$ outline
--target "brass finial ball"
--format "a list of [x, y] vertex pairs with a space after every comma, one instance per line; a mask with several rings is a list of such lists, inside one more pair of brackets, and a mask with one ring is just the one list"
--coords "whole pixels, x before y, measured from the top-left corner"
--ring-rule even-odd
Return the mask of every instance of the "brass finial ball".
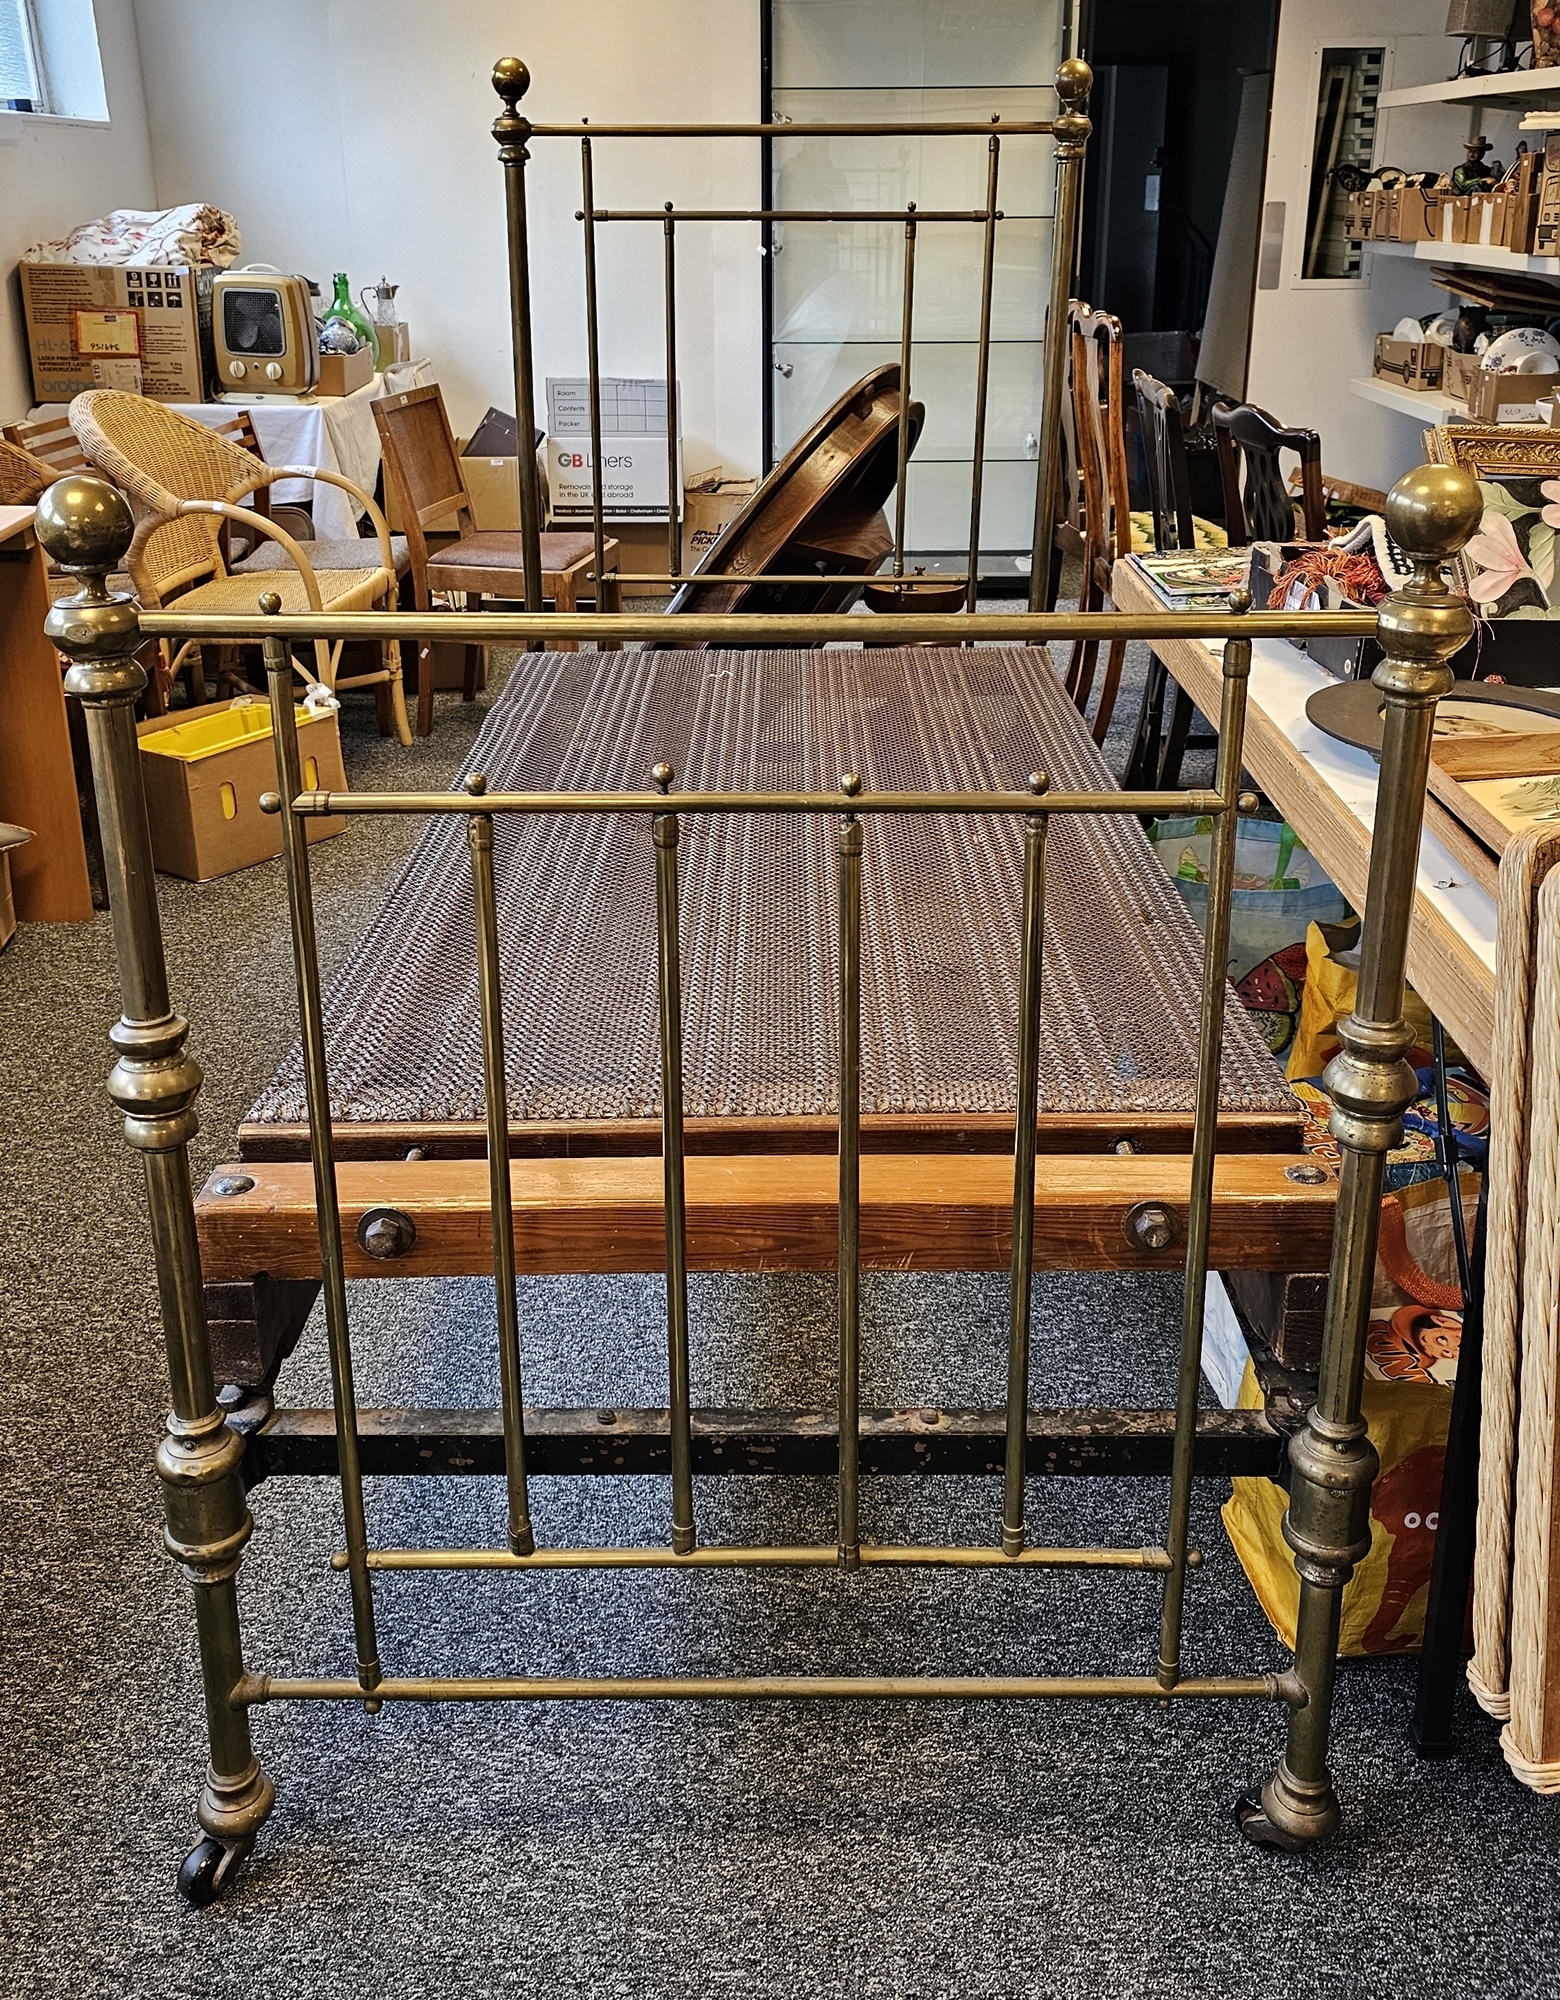
[[1093, 74], [1089, 64], [1079, 58], [1068, 58], [1060, 64], [1056, 77], [1056, 88], [1059, 96], [1065, 104], [1072, 105], [1081, 103], [1086, 100], [1092, 88]]
[[1422, 465], [1398, 480], [1388, 496], [1385, 512], [1388, 533], [1409, 555], [1444, 559], [1456, 553], [1477, 531], [1484, 508], [1477, 481], [1469, 472], [1453, 466]]
[[88, 475], [71, 475], [52, 484], [39, 499], [35, 514], [36, 532], [45, 551], [58, 565], [71, 571], [106, 572], [119, 568], [132, 542], [135, 524], [129, 505], [122, 493], [102, 479]]
[[502, 57], [495, 63], [492, 73], [492, 85], [512, 113], [518, 101], [528, 91], [531, 79], [528, 67], [519, 57]]

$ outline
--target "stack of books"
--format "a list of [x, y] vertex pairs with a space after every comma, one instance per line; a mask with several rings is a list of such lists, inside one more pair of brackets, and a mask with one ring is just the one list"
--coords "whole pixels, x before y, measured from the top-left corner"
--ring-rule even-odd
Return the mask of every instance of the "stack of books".
[[1128, 558], [1161, 601], [1172, 610], [1203, 609], [1224, 601], [1231, 591], [1247, 586], [1250, 551], [1244, 548], [1236, 550], [1209, 550], [1193, 552], [1134, 554]]

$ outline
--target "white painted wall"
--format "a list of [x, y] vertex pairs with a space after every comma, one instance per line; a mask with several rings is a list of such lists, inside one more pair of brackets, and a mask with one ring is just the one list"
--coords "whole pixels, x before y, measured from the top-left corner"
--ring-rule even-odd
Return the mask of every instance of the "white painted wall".
[[[1264, 200], [1288, 205], [1280, 286], [1256, 291], [1248, 395], [1283, 421], [1315, 428], [1322, 434], [1326, 471], [1381, 488], [1424, 459], [1422, 420], [1361, 401], [1348, 392], [1349, 378], [1369, 375], [1374, 335], [1391, 329], [1402, 315], [1440, 310], [1449, 300], [1429, 282], [1426, 267], [1394, 255], [1366, 254], [1365, 278], [1360, 282], [1300, 280], [1299, 272], [1307, 209], [1307, 167], [1313, 135], [1321, 49], [1325, 46], [1387, 46], [1386, 89], [1445, 79], [1452, 71], [1459, 43], [1445, 34], [1446, 0], [1283, 0], [1280, 14]], [[1467, 106], [1430, 106], [1384, 112], [1376, 156], [1379, 164], [1448, 170], [1460, 161], [1470, 122]], [[1509, 165], [1516, 131], [1516, 114], [1485, 113], [1480, 126], [1495, 143], [1495, 154]]]
[[0, 423], [21, 419], [32, 402], [30, 370], [15, 262], [31, 242], [65, 234], [72, 226], [116, 207], [154, 206], [154, 178], [132, 0], [95, 0], [109, 117], [107, 124], [0, 113], [0, 325]]
[[[356, 289], [385, 275], [398, 284], [417, 353], [433, 357], [455, 428], [468, 431], [489, 404], [513, 409], [502, 174], [489, 128], [500, 107], [488, 77], [498, 55], [521, 55], [534, 77], [524, 108], [534, 122], [694, 122], [758, 118], [758, 9], [752, 0], [575, 0], [567, 5], [513, 4], [513, 0], [249, 0], [237, 36], [228, 9], [203, 0], [136, 0], [158, 201], [212, 200], [239, 218], [246, 257], [305, 272], [327, 287], [333, 270], [346, 268]], [[761, 274], [756, 227], [688, 225], [679, 235], [679, 357], [687, 470], [722, 462], [733, 477], [756, 474], [760, 453]], [[538, 412], [545, 376], [586, 372], [578, 145], [537, 140], [529, 169]], [[595, 145], [597, 207], [759, 206], [757, 143], [600, 141]], [[599, 229], [603, 372], [654, 375], [664, 368], [660, 229], [650, 224]]]

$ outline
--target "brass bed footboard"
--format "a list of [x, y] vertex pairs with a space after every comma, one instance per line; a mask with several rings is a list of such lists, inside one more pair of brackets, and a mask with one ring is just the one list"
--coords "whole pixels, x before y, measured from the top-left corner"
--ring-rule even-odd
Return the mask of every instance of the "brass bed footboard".
[[[159, 1458], [171, 1550], [194, 1589], [211, 1747], [198, 1847], [181, 1877], [196, 1901], [218, 1892], [252, 1845], [274, 1796], [251, 1743], [250, 1710], [285, 1698], [384, 1702], [491, 1699], [1258, 1698], [1288, 1712], [1288, 1747], [1272, 1780], [1240, 1809], [1247, 1835], [1270, 1846], [1306, 1847], [1338, 1823], [1326, 1753], [1341, 1592], [1364, 1548], [1375, 1459], [1359, 1412], [1382, 1164], [1413, 1090], [1402, 1011], [1403, 969], [1434, 706], [1471, 621], [1440, 572], [1478, 520], [1477, 490], [1460, 471], [1424, 468], [1394, 489], [1388, 520], [1416, 573], [1380, 612], [1385, 743], [1357, 1007], [1329, 1073], [1343, 1173], [1335, 1191], [1290, 1153], [1217, 1155], [1219, 1062], [1242, 725], [1252, 636], [1300, 629], [1302, 621], [1262, 615], [991, 619], [990, 636], [1026, 641], [1120, 625], [1148, 635], [1197, 630], [1226, 638], [1219, 764], [1209, 792], [1067, 795], [1035, 777], [1026, 793], [871, 795], [848, 773], [838, 793], [679, 795], [667, 770], [648, 793], [492, 795], [474, 778], [460, 794], [330, 796], [302, 791], [285, 634], [345, 638], [368, 626], [415, 632], [415, 614], [231, 620], [230, 635], [264, 639], [309, 1095], [310, 1161], [245, 1162], [217, 1177], [202, 1204], [202, 1235], [218, 1283], [264, 1239], [279, 1288], [323, 1277], [334, 1408], [228, 1423], [216, 1400], [187, 1153], [201, 1078], [167, 989], [133, 716], [144, 636], [192, 637], [201, 620], [138, 610], [105, 589], [132, 531], [124, 502], [95, 480], [61, 481], [39, 506], [47, 551], [83, 583], [48, 619], [87, 717], [124, 997], [110, 1089], [145, 1160], [174, 1406]], [[379, 1657], [374, 1594], [397, 1570], [568, 1566], [1100, 1567], [1155, 1574], [1162, 1600], [1159, 1658], [1141, 1675], [980, 1678], [411, 1678], [388, 1674]], [[461, 815], [467, 827], [482, 978], [487, 1158], [400, 1163], [335, 1159], [305, 823], [312, 815], [339, 811]], [[1048, 830], [1060, 816], [1180, 811], [1209, 815], [1216, 828], [1191, 1153], [1038, 1158], [1037, 1074]], [[660, 975], [661, 1159], [511, 1160], [495, 945], [493, 828], [503, 814], [630, 814], [654, 844]], [[859, 1105], [862, 822], [873, 815], [975, 813], [1023, 827], [1018, 1113], [1012, 1154], [863, 1155]], [[693, 812], [814, 815], [835, 827], [839, 1098], [835, 1156], [684, 1157], [677, 858], [680, 818]], [[1326, 1340], [1317, 1403], [1289, 1445], [1290, 1541], [1301, 1577], [1298, 1651], [1290, 1674], [1193, 1677], [1183, 1669], [1181, 1627], [1193, 1475], [1241, 1460], [1255, 1426], [1198, 1412], [1203, 1300], [1210, 1259], [1271, 1262], [1279, 1230], [1314, 1262], [1336, 1196]], [[1025, 1476], [1041, 1469], [1087, 1470], [1086, 1423], [1058, 1426], [1029, 1406], [1030, 1275], [1060, 1265], [1184, 1270], [1184, 1306], [1176, 1410], [1124, 1426], [1142, 1469], [1170, 1472], [1164, 1538], [1152, 1550], [1036, 1548], [1024, 1524]], [[1008, 1395], [999, 1412], [886, 1412], [860, 1407], [859, 1271], [914, 1258], [1009, 1271]], [[831, 1412], [694, 1412], [689, 1393], [687, 1271], [746, 1266], [835, 1268], [838, 1398]], [[493, 1413], [357, 1411], [347, 1274], [418, 1257], [426, 1269], [493, 1269], [503, 1408]], [[669, 1406], [658, 1412], [531, 1413], [523, 1401], [514, 1277], [533, 1269], [665, 1269]], [[246, 1476], [333, 1472], [340, 1485], [355, 1664], [341, 1679], [284, 1680], [251, 1670], [243, 1654], [234, 1581], [252, 1525]], [[700, 1543], [692, 1476], [721, 1460], [745, 1470], [775, 1444], [796, 1468], [835, 1472], [836, 1535], [818, 1548], [724, 1548]], [[672, 1533], [661, 1549], [539, 1549], [530, 1521], [529, 1477], [612, 1453], [620, 1469], [666, 1469]], [[508, 1537], [495, 1549], [399, 1550], [374, 1545], [364, 1504], [365, 1471], [448, 1470], [456, 1454], [507, 1484]], [[1002, 1484], [989, 1542], [979, 1548], [873, 1547], [858, 1530], [860, 1477], [912, 1465], [991, 1472]], [[521, 641], [593, 622], [517, 616], [443, 619], [455, 636]], [[760, 620], [709, 620], [709, 636], [740, 644]], [[855, 636], [803, 618], [794, 641]]]

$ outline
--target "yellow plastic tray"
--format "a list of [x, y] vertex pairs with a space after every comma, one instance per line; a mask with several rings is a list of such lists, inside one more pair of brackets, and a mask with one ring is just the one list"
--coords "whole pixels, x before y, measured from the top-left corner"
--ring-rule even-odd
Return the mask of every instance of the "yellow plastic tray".
[[[271, 736], [270, 710], [265, 705], [253, 705], [198, 717], [143, 736], [140, 744], [147, 751], [192, 763], [221, 753], [247, 740]], [[318, 718], [300, 706], [294, 714], [299, 728]]]

